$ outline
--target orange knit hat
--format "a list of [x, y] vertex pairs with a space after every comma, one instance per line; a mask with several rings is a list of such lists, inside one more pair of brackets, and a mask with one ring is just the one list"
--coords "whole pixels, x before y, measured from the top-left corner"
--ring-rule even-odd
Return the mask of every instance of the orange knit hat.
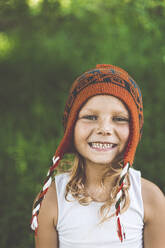
[[125, 152], [124, 157], [123, 170], [120, 176], [121, 178], [118, 193], [116, 198], [116, 202], [117, 230], [120, 240], [123, 241], [124, 234], [121, 227], [119, 215], [120, 215], [120, 204], [122, 200], [122, 188], [125, 182], [125, 175], [126, 175], [130, 165], [132, 166], [137, 146], [141, 137], [142, 132], [143, 120], [143, 108], [141, 91], [136, 83], [130, 76], [127, 72], [120, 68], [112, 65], [103, 64], [99, 64], [95, 68], [88, 71], [83, 74], [75, 80], [71, 88], [69, 96], [65, 107], [63, 121], [65, 131], [63, 138], [60, 143], [53, 158], [53, 164], [50, 168], [47, 177], [45, 181], [44, 186], [34, 207], [32, 220], [31, 227], [36, 232], [38, 225], [37, 218], [42, 201], [51, 183], [54, 170], [65, 153], [74, 152], [73, 133], [76, 120], [79, 112], [81, 108], [87, 101], [90, 98], [97, 95], [111, 95], [116, 97], [120, 99], [127, 107], [130, 113], [130, 131], [128, 143]]
[[128, 161], [132, 165], [134, 159], [135, 151], [142, 133], [143, 119], [143, 110], [142, 99], [140, 90], [138, 86], [133, 79], [129, 76], [127, 72], [120, 68], [112, 65], [101, 64], [96, 66], [96, 69], [89, 70], [76, 79], [73, 84], [70, 93], [69, 97], [66, 104], [64, 113], [63, 122], [65, 130], [64, 136], [56, 152], [56, 156], [60, 156], [67, 152], [73, 152], [73, 135], [74, 125], [78, 114], [81, 108], [90, 97], [103, 94], [112, 95], [118, 98], [123, 101], [126, 105], [130, 113], [131, 118], [130, 129], [130, 135], [128, 144], [125, 153], [124, 159], [125, 165]]

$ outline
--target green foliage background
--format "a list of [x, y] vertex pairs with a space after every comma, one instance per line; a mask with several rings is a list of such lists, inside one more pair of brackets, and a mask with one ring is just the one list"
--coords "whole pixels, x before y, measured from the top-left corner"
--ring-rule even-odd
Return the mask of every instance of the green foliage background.
[[29, 224], [31, 216], [31, 209], [33, 200], [40, 188], [42, 182], [51, 162], [52, 156], [63, 134], [61, 122], [64, 105], [70, 85], [77, 76], [84, 71], [93, 67], [98, 63], [111, 63], [122, 67], [127, 70], [138, 83], [143, 92], [144, 112], [145, 120], [142, 140], [137, 152], [135, 167], [141, 170], [143, 176], [154, 182], [165, 192], [165, 168], [164, 164], [165, 118], [164, 110], [165, 106], [165, 84], [164, 80], [165, 62], [165, 0], [154, 0], [56, 0], [0, 0], [0, 109], [1, 117], [0, 126], [1, 130], [0, 149], [0, 171], [1, 175], [0, 186], [0, 228], [0, 247], [22, 248], [33, 247], [33, 236], [30, 232]]

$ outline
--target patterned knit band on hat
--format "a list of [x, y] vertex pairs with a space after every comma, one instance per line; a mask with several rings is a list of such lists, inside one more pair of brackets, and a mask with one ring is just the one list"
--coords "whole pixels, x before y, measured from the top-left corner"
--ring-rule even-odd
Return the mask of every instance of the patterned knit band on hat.
[[53, 158], [53, 164], [50, 168], [47, 175], [43, 188], [40, 193], [38, 200], [35, 204], [34, 207], [31, 225], [32, 230], [34, 230], [37, 234], [38, 224], [38, 216], [41, 205], [47, 191], [52, 181], [52, 177], [55, 169], [65, 153], [74, 153], [73, 133], [76, 120], [79, 112], [83, 105], [92, 97], [98, 95], [111, 95], [116, 97], [124, 103], [128, 109], [130, 114], [130, 132], [128, 141], [127, 146], [125, 150], [124, 157], [123, 168], [122, 172], [120, 176], [120, 180], [118, 192], [116, 198], [116, 202], [115, 206], [116, 210], [117, 233], [121, 242], [124, 240], [125, 235], [124, 231], [120, 222], [120, 211], [122, 200], [122, 189], [125, 183], [125, 177], [127, 173], [129, 168], [133, 163], [136, 150], [138, 144], [142, 134], [143, 118], [143, 110], [142, 97], [141, 92], [138, 86], [131, 76], [124, 70], [118, 67], [112, 65], [104, 64], [99, 64], [95, 68], [88, 71], [84, 73], [79, 77], [75, 80], [71, 88], [69, 96], [65, 107], [63, 120], [64, 130], [65, 128], [64, 135], [59, 145]]

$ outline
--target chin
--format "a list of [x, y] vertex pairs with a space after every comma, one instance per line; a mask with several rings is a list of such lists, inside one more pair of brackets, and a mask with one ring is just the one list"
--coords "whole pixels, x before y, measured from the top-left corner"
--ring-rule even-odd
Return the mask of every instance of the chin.
[[104, 166], [109, 165], [113, 163], [114, 159], [102, 159], [104, 158], [100, 159], [102, 158], [98, 159], [99, 158], [95, 159], [97, 158], [94, 159], [90, 158], [86, 158], [86, 162], [88, 163], [88, 162], [92, 164], [100, 165]]

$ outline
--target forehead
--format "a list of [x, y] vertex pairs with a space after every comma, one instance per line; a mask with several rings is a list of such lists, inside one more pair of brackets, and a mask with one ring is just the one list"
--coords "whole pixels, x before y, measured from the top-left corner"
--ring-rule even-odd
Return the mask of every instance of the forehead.
[[105, 111], [110, 110], [118, 112], [123, 112], [128, 113], [127, 107], [125, 105], [120, 99], [111, 95], [98, 95], [90, 98], [81, 109], [80, 112], [83, 111]]

